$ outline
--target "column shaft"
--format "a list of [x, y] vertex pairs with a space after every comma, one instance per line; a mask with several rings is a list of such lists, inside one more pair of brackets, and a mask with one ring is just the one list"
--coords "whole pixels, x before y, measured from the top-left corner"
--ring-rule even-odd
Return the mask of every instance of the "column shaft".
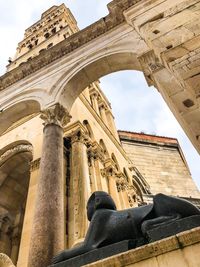
[[116, 182], [115, 180], [115, 176], [112, 175], [108, 177], [109, 189], [109, 193], [112, 197], [116, 205], [117, 209], [121, 209], [121, 205], [118, 191], [117, 190]]
[[40, 166], [40, 173], [34, 218], [33, 225], [29, 257], [28, 267], [45, 267], [49, 265], [53, 256], [60, 251], [64, 249], [64, 207], [63, 202], [64, 198], [63, 179], [63, 131], [61, 127], [55, 124], [47, 124], [44, 129], [44, 134], [42, 154]]
[[45, 267], [50, 265], [52, 257], [60, 251], [64, 249], [64, 226], [65, 222], [64, 205], [64, 196], [63, 163], [63, 126], [67, 124], [70, 120], [70, 115], [59, 103], [41, 112], [41, 117], [44, 121], [43, 142], [40, 166], [40, 173], [38, 183], [35, 208], [32, 229], [28, 263], [28, 267]]
[[87, 230], [88, 225], [88, 221], [86, 215], [86, 204], [91, 192], [90, 186], [89, 171], [88, 161], [87, 154], [87, 148], [84, 142], [84, 136], [76, 136], [74, 141], [72, 137], [72, 151], [71, 166], [70, 189], [70, 195], [69, 204], [70, 208], [69, 213], [69, 221], [70, 219], [69, 228], [69, 246], [71, 247], [83, 241]]

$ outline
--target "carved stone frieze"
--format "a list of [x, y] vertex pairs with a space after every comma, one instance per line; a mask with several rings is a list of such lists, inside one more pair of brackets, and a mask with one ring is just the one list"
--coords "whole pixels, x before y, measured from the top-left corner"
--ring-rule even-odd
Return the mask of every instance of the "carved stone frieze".
[[39, 169], [40, 165], [41, 158], [39, 158], [37, 159], [33, 161], [32, 161], [30, 165], [31, 165], [30, 170], [32, 172], [38, 169]]
[[5, 267], [15, 267], [15, 266], [12, 262], [12, 261], [6, 254], [0, 253], [0, 266]]
[[59, 126], [63, 128], [66, 124], [70, 122], [71, 117], [69, 113], [63, 106], [58, 103], [53, 106], [41, 112], [41, 116], [40, 117], [43, 121], [44, 119], [44, 126], [51, 124], [54, 124]]
[[130, 186], [129, 185], [126, 179], [123, 174], [118, 174], [117, 177], [116, 181], [117, 187], [118, 192], [128, 190]]
[[25, 152], [29, 152], [33, 153], [33, 149], [32, 145], [28, 144], [19, 144], [21, 145], [16, 145], [16, 146], [11, 148], [7, 150], [2, 154], [0, 156], [0, 165], [10, 158], [12, 156], [18, 153]]

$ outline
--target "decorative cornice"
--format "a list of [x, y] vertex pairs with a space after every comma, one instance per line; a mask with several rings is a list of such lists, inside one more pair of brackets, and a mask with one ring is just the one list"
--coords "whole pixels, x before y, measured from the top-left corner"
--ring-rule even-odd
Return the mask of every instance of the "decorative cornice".
[[30, 167], [30, 171], [32, 172], [38, 169], [39, 169], [40, 165], [41, 158], [39, 158], [31, 162]]
[[43, 121], [44, 119], [44, 126], [51, 125], [49, 124], [54, 124], [59, 126], [62, 128], [68, 123], [70, 122], [71, 116], [70, 116], [68, 111], [61, 105], [58, 103], [41, 112], [41, 116], [40, 117]]
[[0, 156], [0, 165], [1, 165], [12, 156], [18, 153], [25, 152], [29, 152], [33, 153], [33, 149], [32, 145], [28, 144], [19, 144], [21, 145], [16, 145], [16, 146], [11, 148], [7, 150], [2, 154]]
[[26, 62], [12, 70], [6, 73], [0, 77], [0, 91], [11, 85], [31, 74], [35, 72], [54, 61], [73, 51], [78, 48], [96, 38], [109, 31], [124, 22], [125, 18], [122, 12], [127, 9], [131, 6], [141, 1], [142, 0], [117, 0], [119, 1], [114, 1], [108, 5], [109, 11], [110, 9], [110, 14], [94, 23], [82, 30], [70, 36], [50, 49], [46, 50], [42, 53], [35, 57], [30, 61]]
[[2, 253], [0, 253], [0, 266], [7, 267], [15, 267], [15, 265], [13, 264], [11, 259], [6, 255]]

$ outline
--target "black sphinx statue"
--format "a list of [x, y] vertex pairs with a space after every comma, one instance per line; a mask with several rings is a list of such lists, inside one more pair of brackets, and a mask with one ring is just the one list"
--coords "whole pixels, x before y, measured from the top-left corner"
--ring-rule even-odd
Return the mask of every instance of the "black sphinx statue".
[[62, 252], [53, 258], [52, 263], [55, 264], [75, 257], [93, 250], [101, 248], [124, 240], [136, 240], [135, 247], [139, 246], [136, 241], [143, 240], [143, 244], [148, 243], [147, 234], [148, 231], [167, 224], [178, 221], [183, 218], [200, 215], [200, 211], [196, 206], [185, 200], [161, 194], [154, 195], [153, 204], [117, 211], [116, 206], [110, 195], [102, 191], [97, 191], [92, 194], [89, 199], [87, 205], [87, 216], [90, 223], [84, 242], [80, 245], [71, 249], [62, 251]]

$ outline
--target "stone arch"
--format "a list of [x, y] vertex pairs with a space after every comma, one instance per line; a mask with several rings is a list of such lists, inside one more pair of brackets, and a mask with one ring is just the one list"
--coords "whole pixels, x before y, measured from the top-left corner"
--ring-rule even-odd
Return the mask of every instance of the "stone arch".
[[74, 102], [83, 90], [93, 82], [106, 75], [115, 72], [123, 70], [141, 70], [141, 67], [137, 57], [136, 53], [128, 51], [120, 51], [118, 52], [113, 52], [105, 53], [95, 58], [94, 57], [79, 64], [77, 68], [75, 67], [69, 72], [65, 74], [62, 78], [57, 84], [58, 89], [57, 90], [57, 101], [61, 103], [70, 111], [71, 108]]
[[23, 140], [12, 143], [0, 150], [0, 216], [2, 223], [0, 227], [1, 232], [0, 241], [1, 252], [5, 253], [8, 257], [9, 255], [15, 264], [17, 261], [23, 222], [26, 202], [29, 184], [30, 174], [30, 164], [33, 158], [33, 149], [31, 144], [24, 140]]
[[6, 108], [3, 108], [0, 112], [0, 124], [1, 126], [0, 131], [0, 135], [1, 135], [11, 126], [16, 122], [25, 117], [31, 115], [35, 113], [36, 115], [39, 111], [40, 112], [41, 107], [39, 102], [35, 100], [28, 100], [24, 101], [21, 101], [10, 106]]

